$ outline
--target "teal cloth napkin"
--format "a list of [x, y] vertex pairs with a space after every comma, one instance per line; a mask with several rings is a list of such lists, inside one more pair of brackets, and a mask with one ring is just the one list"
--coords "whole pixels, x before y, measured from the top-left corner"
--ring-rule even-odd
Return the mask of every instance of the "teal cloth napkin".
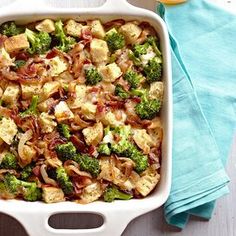
[[173, 166], [172, 186], [170, 195], [165, 205], [165, 217], [168, 223], [183, 229], [191, 214], [205, 218], [210, 219], [213, 211], [216, 199], [228, 193], [227, 184], [229, 180], [224, 167], [229, 152], [236, 126], [236, 47], [236, 15], [231, 14], [204, 0], [190, 0], [186, 3], [174, 6], [159, 5], [158, 12], [165, 21], [169, 31], [172, 50], [173, 90], [174, 114]]

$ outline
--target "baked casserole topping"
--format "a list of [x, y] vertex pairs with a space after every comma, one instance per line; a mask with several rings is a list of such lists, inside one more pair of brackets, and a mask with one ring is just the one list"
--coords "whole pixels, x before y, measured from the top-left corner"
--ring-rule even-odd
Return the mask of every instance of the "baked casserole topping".
[[118, 199], [123, 200], [146, 197], [158, 184], [160, 177], [159, 171], [160, 167], [162, 132], [160, 113], [163, 97], [162, 66], [162, 56], [159, 46], [159, 39], [154, 28], [145, 22], [117, 20], [104, 23], [97, 19], [80, 22], [70, 19], [65, 21], [45, 19], [25, 25], [18, 25], [14, 22], [3, 23], [0, 28], [0, 198], [5, 199], [15, 198], [30, 201], [42, 200], [47, 203], [51, 203], [69, 200], [81, 203], [88, 203], [101, 199], [108, 202]]

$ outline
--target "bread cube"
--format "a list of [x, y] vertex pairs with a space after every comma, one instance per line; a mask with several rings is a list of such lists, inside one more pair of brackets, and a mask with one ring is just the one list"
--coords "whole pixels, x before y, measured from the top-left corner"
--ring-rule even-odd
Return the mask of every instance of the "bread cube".
[[57, 125], [58, 124], [54, 121], [55, 117], [54, 115], [49, 115], [48, 113], [44, 112], [40, 114], [39, 119], [39, 123], [41, 130], [42, 133], [51, 133]]
[[76, 85], [75, 89], [76, 97], [74, 98], [70, 98], [68, 102], [69, 107], [72, 109], [76, 109], [81, 107], [84, 102], [84, 99], [86, 95], [86, 89], [87, 89], [86, 85]]
[[106, 62], [108, 61], [109, 51], [106, 41], [99, 39], [94, 38], [91, 42], [90, 47], [90, 52], [92, 57], [92, 61], [96, 63]]
[[2, 101], [10, 105], [12, 105], [16, 103], [20, 95], [20, 86], [18, 84], [10, 83], [9, 83], [2, 96]]
[[81, 107], [81, 111], [83, 115], [86, 119], [91, 120], [95, 119], [95, 117], [97, 106], [89, 102], [84, 102], [86, 103], [83, 103]]
[[160, 176], [155, 169], [154, 169], [150, 166], [141, 174], [141, 178], [136, 182], [136, 189], [141, 195], [145, 197], [146, 196], [153, 190], [159, 181], [160, 180]]
[[44, 101], [39, 103], [37, 107], [38, 108], [40, 112], [48, 112], [51, 106], [51, 105], [54, 101], [54, 100], [53, 98], [49, 98]]
[[0, 139], [1, 139], [6, 143], [9, 145], [12, 144], [14, 138], [17, 133], [18, 132], [17, 127], [15, 123], [11, 118], [7, 118], [3, 117], [0, 121]]
[[136, 43], [136, 41], [142, 32], [142, 29], [137, 25], [133, 23], [129, 22], [125, 24], [120, 27], [120, 33], [122, 33], [125, 37], [126, 41], [128, 44], [132, 44]]
[[163, 99], [163, 95], [164, 89], [163, 82], [159, 81], [151, 83], [150, 87], [149, 96], [152, 99], [158, 99], [162, 100]]
[[100, 38], [101, 39], [105, 37], [105, 31], [100, 21], [101, 20], [93, 20], [91, 23], [91, 31], [93, 36], [97, 38]]
[[41, 90], [41, 86], [42, 88], [41, 84], [21, 84], [22, 98], [25, 99], [29, 99], [34, 95], [39, 94]]
[[57, 81], [51, 81], [46, 83], [45, 83], [42, 89], [42, 94], [44, 99], [48, 98], [49, 97], [58, 91], [60, 87], [60, 83]]
[[104, 81], [107, 82], [113, 82], [122, 75], [122, 72], [119, 66], [114, 62], [114, 63], [109, 64], [105, 66], [100, 67], [99, 70], [99, 71], [102, 76]]
[[20, 160], [20, 164], [23, 168], [24, 167], [32, 162], [32, 160], [35, 160], [37, 154], [36, 150], [32, 147], [27, 145], [24, 145], [23, 147], [23, 151], [22, 155], [24, 156], [21, 156], [19, 162]]
[[120, 120], [117, 120], [116, 116], [115, 115], [115, 114], [110, 111], [106, 113], [103, 119], [104, 120], [102, 120], [105, 125], [110, 125], [112, 127], [117, 127], [121, 125], [124, 125], [124, 123], [126, 119], [126, 114], [124, 113], [122, 113], [122, 116]]
[[55, 31], [55, 28], [54, 21], [50, 19], [46, 19], [38, 23], [35, 27], [38, 31], [47, 32], [47, 33], [51, 33]]
[[145, 129], [135, 129], [134, 128], [133, 133], [134, 131], [133, 138], [135, 142], [138, 146], [141, 150], [142, 149], [145, 154], [148, 154], [150, 152], [150, 148], [154, 146], [155, 144], [155, 143], [151, 137], [146, 131]]
[[82, 201], [82, 203], [86, 204], [94, 201], [98, 199], [99, 199], [99, 197], [103, 194], [103, 190], [100, 183], [96, 182], [94, 183], [93, 183], [89, 185], [84, 188], [82, 193], [80, 197]]
[[74, 37], [81, 37], [81, 31], [83, 27], [82, 25], [74, 20], [71, 19], [67, 21], [64, 28], [66, 33], [67, 34]]
[[83, 129], [82, 133], [83, 133], [85, 140], [85, 141], [88, 145], [92, 145], [94, 146], [98, 145], [101, 141], [103, 137], [103, 126], [101, 122], [97, 123], [94, 126]]
[[0, 47], [0, 68], [1, 68], [9, 66], [14, 65], [13, 60], [7, 52], [3, 46], [1, 49]]
[[50, 67], [49, 72], [48, 70], [50, 76], [57, 76], [63, 72], [67, 70], [68, 66], [68, 63], [62, 58], [58, 56], [55, 57], [49, 60], [49, 63]]
[[55, 107], [55, 113], [54, 113], [56, 118], [58, 122], [62, 122], [66, 120], [73, 119], [74, 117], [74, 115], [69, 108], [66, 102], [64, 101], [60, 101]]
[[64, 194], [62, 190], [62, 189], [54, 187], [49, 187], [43, 186], [42, 188], [43, 192], [42, 196], [43, 200], [47, 203], [54, 203], [58, 202], [65, 201]]
[[70, 82], [74, 80], [73, 76], [67, 71], [65, 71], [63, 72], [54, 79], [59, 82], [60, 82], [60, 83], [63, 88], [68, 86]]
[[22, 34], [16, 35], [9, 38], [5, 40], [4, 45], [5, 48], [8, 53], [12, 53], [13, 52], [18, 51], [29, 48], [29, 46], [30, 46], [26, 35], [24, 33]]

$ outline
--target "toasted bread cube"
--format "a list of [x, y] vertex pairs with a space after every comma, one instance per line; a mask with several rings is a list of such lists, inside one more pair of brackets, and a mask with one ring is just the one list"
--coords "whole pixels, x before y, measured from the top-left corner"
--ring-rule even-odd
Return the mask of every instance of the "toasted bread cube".
[[98, 145], [101, 141], [103, 137], [103, 126], [101, 122], [97, 123], [94, 126], [83, 129], [82, 133], [83, 133], [85, 140], [85, 142], [89, 145], [94, 145], [94, 146]]
[[16, 35], [9, 38], [4, 42], [4, 46], [7, 52], [10, 53], [17, 51], [18, 51], [29, 48], [29, 46], [30, 46], [26, 35], [24, 33], [22, 34]]
[[49, 75], [52, 76], [57, 76], [63, 72], [67, 70], [68, 66], [68, 63], [62, 58], [58, 56], [55, 57], [49, 60], [50, 69], [49, 71]]
[[18, 132], [17, 127], [15, 123], [11, 118], [7, 118], [3, 117], [1, 121], [0, 119], [0, 139], [1, 139], [6, 143], [9, 145], [12, 143], [14, 138], [17, 133]]
[[141, 178], [136, 182], [136, 189], [141, 195], [145, 197], [146, 196], [153, 190], [159, 181], [160, 180], [160, 176], [155, 169], [154, 169], [150, 166], [141, 174]]
[[150, 148], [154, 146], [155, 144], [155, 143], [150, 136], [146, 131], [145, 129], [135, 129], [133, 130], [134, 132], [133, 139], [140, 149], [142, 149], [145, 154], [148, 154], [150, 152]]
[[99, 71], [102, 76], [104, 81], [107, 82], [113, 82], [122, 75], [122, 72], [119, 66], [114, 62], [114, 63], [109, 64], [105, 66], [100, 67], [99, 70]]
[[1, 49], [0, 47], [0, 68], [2, 68], [8, 66], [14, 65], [13, 60], [7, 52], [3, 46]]
[[142, 29], [140, 27], [133, 23], [130, 22], [125, 24], [120, 27], [120, 31], [125, 37], [127, 43], [130, 44], [134, 44], [142, 32]]
[[93, 36], [97, 38], [103, 39], [105, 36], [105, 31], [100, 21], [101, 20], [93, 20], [91, 23], [91, 31]]
[[69, 83], [74, 80], [73, 76], [68, 72], [70, 71], [65, 71], [63, 72], [55, 78], [55, 80], [60, 82], [61, 86], [64, 88], [68, 87]]
[[51, 106], [52, 103], [53, 105], [54, 100], [53, 98], [49, 98], [44, 101], [39, 103], [37, 107], [38, 108], [40, 112], [48, 112]]
[[64, 101], [60, 101], [55, 107], [55, 116], [58, 122], [62, 122], [66, 120], [73, 119], [74, 117], [74, 115], [69, 108], [66, 102]]
[[60, 83], [57, 81], [52, 81], [45, 83], [42, 89], [43, 97], [44, 99], [45, 97], [45, 99], [49, 97], [58, 91], [60, 87]]
[[82, 25], [74, 20], [71, 19], [67, 21], [64, 28], [66, 33], [67, 34], [74, 37], [81, 37], [81, 31], [83, 27]]
[[102, 120], [105, 125], [110, 125], [112, 127], [117, 127], [121, 125], [124, 125], [124, 123], [126, 119], [127, 116], [126, 115], [123, 111], [122, 114], [122, 116], [120, 120], [116, 120], [118, 119], [116, 118], [115, 114], [110, 111], [106, 113], [103, 119], [104, 120]]
[[84, 99], [86, 95], [86, 85], [76, 85], [75, 90], [76, 97], [74, 98], [70, 98], [68, 102], [69, 107], [72, 109], [76, 109], [81, 107], [84, 102]]
[[39, 119], [39, 123], [41, 130], [42, 133], [51, 133], [57, 125], [58, 124], [54, 121], [55, 117], [54, 115], [49, 115], [48, 113], [44, 112], [40, 114]]
[[96, 63], [107, 62], [108, 60], [109, 50], [106, 41], [99, 39], [94, 38], [91, 43], [90, 46], [90, 52], [92, 57], [92, 61]]
[[163, 99], [163, 95], [164, 89], [163, 82], [159, 81], [151, 83], [150, 87], [149, 96], [152, 99], [158, 99], [162, 100]]
[[62, 190], [62, 189], [54, 187], [44, 187], [46, 186], [42, 187], [43, 192], [42, 196], [44, 201], [47, 203], [53, 203], [65, 201], [64, 194]]
[[81, 107], [81, 111], [83, 115], [86, 119], [92, 120], [96, 118], [95, 117], [97, 106], [89, 102], [84, 102], [86, 103], [83, 103]]
[[24, 156], [20, 157], [19, 161], [21, 166], [23, 167], [31, 163], [33, 159], [34, 161], [35, 159], [37, 154], [36, 150], [32, 147], [27, 145], [24, 145], [23, 148], [23, 155]]
[[20, 86], [18, 84], [10, 83], [9, 84], [5, 90], [2, 96], [2, 101], [3, 101], [8, 104], [12, 105], [16, 103], [20, 95]]
[[22, 98], [25, 99], [29, 99], [34, 95], [39, 94], [42, 86], [40, 85], [42, 84], [21, 84]]
[[89, 185], [84, 188], [82, 193], [80, 197], [82, 201], [82, 203], [85, 203], [86, 204], [94, 201], [98, 199], [102, 195], [103, 191], [103, 190], [100, 183], [96, 182], [94, 183], [93, 183]]
[[51, 33], [55, 31], [55, 28], [54, 21], [50, 19], [46, 19], [38, 23], [35, 27], [38, 31], [47, 32], [47, 33]]

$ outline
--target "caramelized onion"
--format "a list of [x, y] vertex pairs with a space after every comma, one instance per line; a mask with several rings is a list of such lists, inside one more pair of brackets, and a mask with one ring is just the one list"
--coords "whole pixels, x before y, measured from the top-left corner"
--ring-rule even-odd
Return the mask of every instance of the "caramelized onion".
[[45, 183], [49, 184], [56, 187], [57, 186], [57, 182], [53, 179], [49, 178], [48, 175], [46, 171], [46, 166], [44, 163], [42, 166], [41, 164], [40, 171], [41, 175]]

